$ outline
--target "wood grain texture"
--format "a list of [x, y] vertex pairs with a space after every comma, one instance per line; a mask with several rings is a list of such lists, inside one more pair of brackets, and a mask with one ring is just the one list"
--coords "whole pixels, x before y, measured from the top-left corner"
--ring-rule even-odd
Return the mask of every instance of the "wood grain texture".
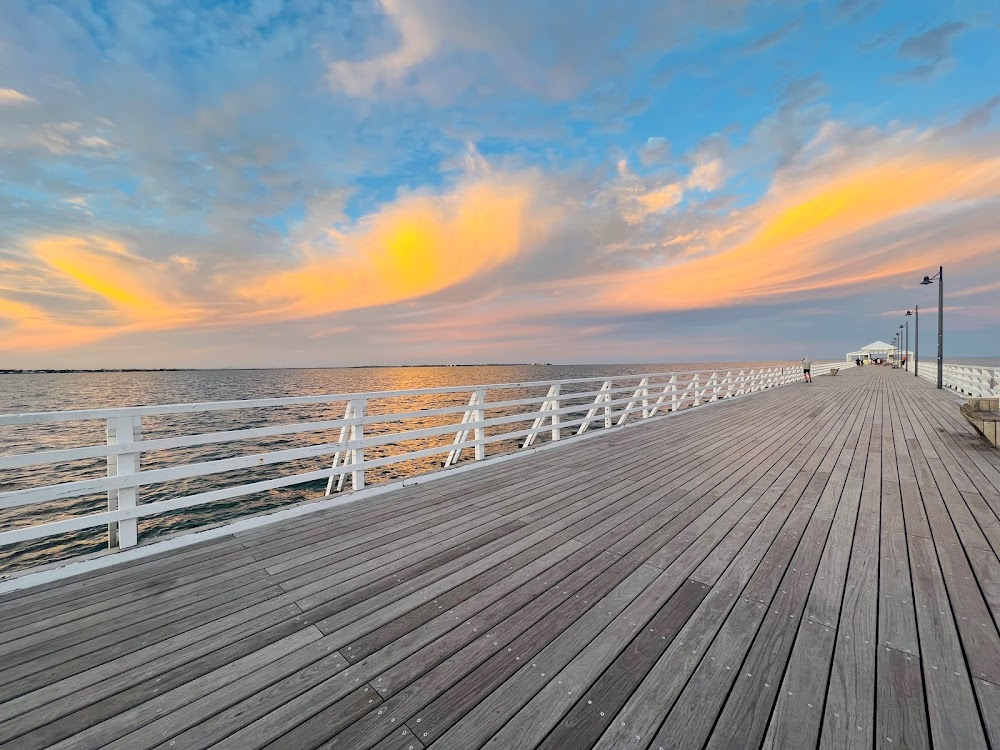
[[0, 596], [0, 748], [78, 750], [338, 748], [392, 750], [618, 748], [1000, 748], [1000, 452], [985, 446], [963, 419], [952, 396], [899, 371], [872, 366], [681, 412], [642, 426], [418, 486], [217, 540], [84, 577]]

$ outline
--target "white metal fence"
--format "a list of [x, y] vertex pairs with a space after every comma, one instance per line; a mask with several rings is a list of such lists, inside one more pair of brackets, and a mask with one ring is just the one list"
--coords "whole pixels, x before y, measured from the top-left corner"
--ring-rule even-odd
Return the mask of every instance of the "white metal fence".
[[[977, 397], [1000, 396], [1000, 367], [989, 367], [961, 364], [951, 364], [945, 363], [942, 369], [942, 378], [944, 386], [960, 394]], [[918, 372], [919, 376], [932, 382], [937, 383], [937, 361], [920, 361]]]
[[[630, 376], [468, 386], [71, 411], [0, 415], [0, 428], [59, 427], [59, 423], [104, 422], [105, 443], [0, 456], [0, 474], [83, 460], [106, 460], [107, 476], [43, 483], [0, 492], [0, 511], [107, 493], [107, 508], [39, 522], [36, 512], [0, 531], [0, 546], [107, 525], [110, 546], [131, 547], [138, 543], [138, 519], [285, 487], [326, 480], [326, 494], [351, 487], [357, 491], [365, 486], [366, 470], [432, 456], [444, 457], [438, 467], [451, 467], [469, 450], [476, 461], [485, 460], [488, 446], [498, 444], [501, 451], [528, 448], [537, 440], [564, 441], [584, 434], [592, 425], [609, 428], [706, 403], [741, 396], [803, 379], [798, 367], [772, 367], [734, 371], [674, 372]], [[143, 421], [170, 415], [185, 415], [238, 410], [251, 425], [250, 412], [299, 405], [322, 405], [343, 410], [343, 418], [221, 430], [143, 440]], [[333, 463], [321, 469], [281, 475], [142, 503], [142, 490], [178, 480], [267, 466], [294, 468], [297, 461], [325, 457]], [[195, 446], [227, 446], [224, 457], [142, 469], [144, 455]], [[339, 430], [339, 439], [285, 449], [246, 453], [261, 438], [314, 435]], [[383, 413], [372, 405], [414, 396], [467, 401], [458, 405]], [[398, 444], [438, 439], [436, 445], [407, 451]], [[815, 364], [812, 372], [818, 376], [842, 363]], [[432, 417], [448, 423], [424, 427]], [[539, 395], [511, 397], [528, 392]]]

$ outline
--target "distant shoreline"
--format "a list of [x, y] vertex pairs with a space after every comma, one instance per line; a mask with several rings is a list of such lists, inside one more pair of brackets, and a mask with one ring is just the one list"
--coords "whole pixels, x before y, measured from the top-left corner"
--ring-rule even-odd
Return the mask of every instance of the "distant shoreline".
[[[439, 367], [503, 367], [526, 366], [563, 366], [552, 363], [477, 363], [469, 364], [363, 365], [347, 366], [283, 367], [221, 367], [199, 368], [112, 368], [90, 369], [56, 368], [36, 369], [0, 369], [0, 374], [63, 374], [86, 373], [113, 373], [170, 372], [205, 372], [225, 370], [241, 371], [296, 370], [357, 369], [380, 369]], [[566, 366], [592, 366], [586, 364]]]
[[178, 372], [197, 371], [202, 368], [105, 368], [101, 369], [0, 369], [0, 374], [61, 374], [84, 373], [104, 373], [127, 372]]
[[[686, 364], [690, 363], [587, 363], [579, 364], [524, 362], [500, 362], [496, 363], [474, 363], [452, 364], [431, 363], [415, 364], [308, 366], [300, 367], [266, 367], [144, 368], [106, 368], [94, 369], [76, 368], [0, 369], [0, 375], [67, 374], [126, 373], [185, 372], [242, 371], [305, 370], [329, 370], [450, 368], [493, 367], [600, 367]], [[1000, 360], [1000, 356], [995, 357], [970, 357], [946, 358], [945, 363], [960, 364], [967, 363], [976, 366], [994, 367], [998, 364], [978, 364], [974, 360]], [[814, 358], [815, 361], [842, 361], [838, 358], [822, 358]], [[705, 362], [697, 364], [707, 365], [718, 364], [730, 364], [726, 362]], [[788, 364], [797, 364], [797, 360], [789, 359]], [[778, 362], [782, 360], [759, 360], [763, 362]]]

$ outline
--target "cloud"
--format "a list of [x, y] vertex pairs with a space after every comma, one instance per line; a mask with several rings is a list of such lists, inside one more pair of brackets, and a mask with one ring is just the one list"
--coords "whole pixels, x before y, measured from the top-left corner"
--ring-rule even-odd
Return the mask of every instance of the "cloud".
[[778, 169], [787, 168], [799, 158], [810, 140], [829, 118], [829, 106], [823, 101], [830, 90], [820, 74], [813, 74], [802, 78], [790, 80], [782, 86], [777, 98], [777, 108], [775, 112], [762, 120], [752, 128], [749, 139], [740, 150], [730, 154], [727, 140], [717, 135], [703, 147], [714, 151], [716, 156], [726, 156], [727, 168], [733, 173], [740, 173], [749, 168], [759, 168], [762, 162], [768, 165], [768, 174], [773, 172], [769, 162], [775, 161]]
[[488, 272], [529, 251], [544, 233], [550, 218], [537, 210], [538, 178], [529, 172], [469, 175], [446, 194], [408, 193], [348, 226], [330, 226], [325, 239], [302, 243], [291, 268], [269, 270], [241, 286], [239, 297], [269, 319], [312, 317], [334, 312], [385, 305], [420, 298], [457, 285]]
[[36, 100], [16, 90], [8, 88], [0, 88], [0, 106], [15, 106], [38, 103]]
[[[600, 326], [627, 315], [807, 300], [869, 285], [935, 264], [944, 237], [948, 237], [951, 263], [994, 253], [1000, 188], [1000, 160], [952, 144], [941, 131], [883, 133], [879, 135], [830, 125], [810, 142], [804, 159], [778, 172], [765, 198], [745, 209], [706, 213], [682, 205], [687, 191], [718, 189], [722, 161], [696, 154], [689, 175], [666, 180], [635, 173], [622, 161], [613, 179], [595, 186], [585, 174], [569, 179], [533, 170], [500, 168], [474, 151], [465, 155], [465, 169], [451, 186], [437, 191], [405, 191], [373, 212], [353, 220], [343, 215], [344, 194], [320, 195], [293, 231], [294, 254], [284, 261], [259, 258], [195, 294], [182, 292], [181, 280], [191, 277], [195, 259], [176, 253], [165, 263], [146, 259], [122, 243], [101, 237], [50, 237], [32, 243], [33, 257], [43, 266], [46, 288], [74, 295], [64, 316], [42, 314], [41, 306], [8, 300], [8, 315], [25, 318], [15, 339], [24, 347], [35, 333], [45, 346], [151, 330], [203, 327], [230, 329], [304, 319], [326, 319], [309, 334], [333, 339], [377, 328], [433, 342], [436, 331], [464, 331], [462, 342], [485, 346], [525, 326], [541, 337], [535, 317], [596, 315]], [[504, 321], [502, 334], [477, 334], [467, 311], [450, 324], [444, 321], [475, 299], [481, 316]], [[194, 300], [216, 295], [215, 309]]]
[[198, 260], [189, 256], [177, 255], [173, 255], [168, 259], [185, 272], [193, 272], [197, 270], [199, 265]]
[[860, 52], [870, 52], [884, 46], [895, 42], [899, 37], [902, 32], [900, 26], [895, 26], [865, 41], [858, 43], [857, 48]]
[[709, 158], [704, 155], [699, 155], [696, 159], [696, 163], [684, 184], [688, 189], [706, 191], [713, 191], [719, 188], [723, 180], [723, 167], [722, 160], [718, 158]]
[[944, 70], [951, 62], [951, 46], [954, 39], [970, 27], [965, 22], [951, 21], [940, 25], [921, 34], [907, 38], [901, 44], [898, 51], [899, 56], [905, 59], [914, 60], [920, 64], [898, 75], [900, 80], [911, 80], [928, 78]]
[[[861, 67], [900, 48], [899, 68], [949, 62], [953, 46], [969, 69], [985, 58], [980, 45], [954, 45], [956, 30], [922, 43], [897, 41], [859, 62], [850, 57], [858, 38], [886, 34], [885, 13], [853, 30], [841, 25], [833, 55], [812, 57], [791, 43], [777, 66], [727, 52], [750, 39], [762, 48], [791, 39], [796, 23], [774, 28], [790, 6], [730, 0], [644, 2], [389, 0], [383, 3], [327, 3], [311, 0], [200, 4], [169, 0], [69, 5], [10, 0], [0, 34], [2, 66], [19, 98], [8, 94], [0, 134], [0, 300], [6, 362], [48, 346], [52, 363], [83, 341], [66, 359], [104, 364], [120, 353], [196, 364], [271, 363], [333, 363], [343, 356], [425, 359], [441, 351], [458, 360], [496, 351], [584, 352], [603, 359], [619, 357], [630, 331], [694, 330], [721, 336], [732, 304], [754, 305], [753, 317], [778, 331], [789, 311], [815, 309], [815, 296], [838, 300], [876, 290], [881, 299], [905, 256], [927, 260], [945, 242], [964, 266], [999, 267], [983, 237], [997, 206], [988, 188], [978, 199], [927, 189], [922, 170], [938, 164], [937, 180], [974, 180], [969, 162], [993, 163], [996, 117], [988, 82], [972, 79], [947, 101], [889, 88], [883, 78], [857, 88]], [[796, 206], [815, 199], [815, 206], [839, 205], [835, 218], [778, 238], [769, 234]], [[852, 174], [909, 197], [901, 207], [864, 193], [874, 213], [865, 219], [850, 187]], [[845, 0], [803, 23], [860, 18], [873, 3]], [[941, 107], [956, 111], [973, 95], [984, 104], [943, 126]], [[677, 78], [667, 92], [649, 88], [658, 71]], [[625, 295], [618, 309], [606, 297], [611, 280]], [[574, 339], [577, 328], [590, 331], [594, 343]]]
[[959, 297], [983, 295], [996, 292], [1000, 292], [1000, 280], [997, 281], [948, 292], [949, 297]]
[[749, 54], [757, 54], [777, 45], [793, 32], [801, 26], [803, 22], [801, 19], [796, 19], [783, 25], [760, 37], [748, 44], [744, 51]]
[[987, 128], [991, 121], [994, 110], [1000, 107], [1000, 95], [997, 95], [967, 111], [958, 122], [953, 125], [943, 128], [941, 132], [948, 135], [956, 135], [961, 136], [973, 131]]
[[52, 153], [60, 155], [79, 153], [102, 157], [112, 156], [115, 150], [113, 144], [103, 136], [84, 133], [80, 122], [51, 122], [42, 124], [39, 132], [36, 137], [39, 143]]
[[427, 60], [436, 52], [442, 41], [434, 26], [416, 9], [414, 4], [399, 0], [380, 0], [381, 7], [393, 25], [401, 41], [397, 48], [372, 58], [359, 61], [336, 61], [331, 64], [329, 70], [329, 81], [332, 87], [349, 95], [359, 97], [376, 96], [385, 89], [398, 86], [417, 65]]
[[846, 20], [853, 23], [871, 15], [882, 6], [884, 0], [838, 0], [835, 6], [834, 11], [838, 20]]
[[596, 203], [605, 208], [610, 207], [615, 211], [630, 225], [642, 224], [649, 215], [661, 213], [678, 205], [684, 197], [685, 191], [684, 183], [677, 181], [664, 182], [657, 178], [646, 177], [633, 173], [624, 159], [617, 164], [617, 174], [614, 179], [600, 189], [596, 198]]
[[639, 156], [641, 163], [645, 166], [666, 162], [670, 155], [670, 145], [668, 139], [661, 137], [649, 137], [644, 146], [640, 149]]
[[705, 257], [641, 273], [631, 272], [604, 281], [600, 295], [608, 309], [657, 310], [719, 307], [781, 299], [805, 299], [810, 295], [862, 285], [928, 267], [940, 259], [940, 240], [949, 235], [949, 257], [952, 263], [997, 250], [991, 235], [997, 231], [1000, 199], [1000, 159], [966, 154], [942, 155], [917, 153], [858, 165], [826, 180], [775, 187], [759, 209], [760, 225], [750, 239]]
[[[198, 305], [182, 298], [173, 286], [164, 266], [134, 254], [117, 240], [98, 236], [45, 236], [30, 243], [31, 260], [15, 264], [8, 272], [22, 280], [19, 290], [0, 291], [0, 319], [5, 319], [9, 331], [0, 341], [0, 350], [15, 351], [73, 347], [128, 332], [176, 329], [197, 322], [205, 313]], [[54, 294], [62, 296], [62, 303], [57, 307], [16, 300], [15, 295], [31, 299]]]
[[[453, 100], [466, 91], [496, 93], [499, 88], [511, 88], [563, 102], [586, 91], [594, 82], [628, 75], [637, 60], [653, 60], [686, 43], [695, 28], [737, 28], [742, 22], [747, 0], [709, 0], [695, 5], [679, 0], [651, 3], [628, 0], [613, 4], [591, 3], [583, 10], [577, 0], [554, 0], [544, 3], [521, 0], [503, 3], [459, 3], [437, 0], [415, 3], [402, 0], [379, 0], [383, 18], [382, 30], [365, 39], [369, 49], [357, 59], [343, 58], [330, 62], [328, 81], [335, 91], [363, 99], [415, 94], [436, 101]], [[641, 96], [632, 103], [633, 110], [643, 108]]]

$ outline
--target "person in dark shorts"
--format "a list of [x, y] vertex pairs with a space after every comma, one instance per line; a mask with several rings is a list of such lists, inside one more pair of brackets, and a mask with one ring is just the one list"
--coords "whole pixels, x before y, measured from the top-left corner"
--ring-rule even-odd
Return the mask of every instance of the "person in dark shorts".
[[806, 383], [812, 383], [811, 372], [811, 360], [806, 356], [801, 359], [804, 377]]

